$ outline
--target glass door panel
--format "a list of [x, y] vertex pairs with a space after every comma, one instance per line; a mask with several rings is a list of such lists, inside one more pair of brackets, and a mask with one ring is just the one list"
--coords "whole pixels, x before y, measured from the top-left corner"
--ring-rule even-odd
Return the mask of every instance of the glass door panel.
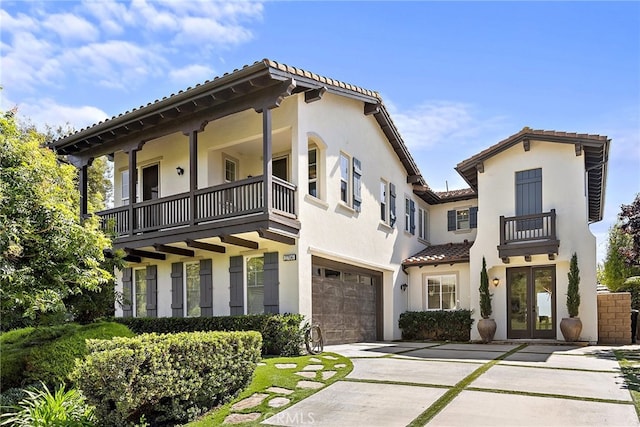
[[509, 303], [508, 312], [508, 330], [509, 338], [523, 338], [527, 337], [529, 328], [528, 321], [528, 273], [527, 269], [508, 269], [508, 299]]
[[555, 266], [545, 267], [523, 267], [507, 269], [508, 327], [508, 338], [546, 338], [551, 339], [555, 338]]
[[533, 290], [536, 304], [534, 315], [535, 321], [533, 333], [533, 338], [555, 338], [555, 332], [555, 271], [554, 267], [533, 268]]

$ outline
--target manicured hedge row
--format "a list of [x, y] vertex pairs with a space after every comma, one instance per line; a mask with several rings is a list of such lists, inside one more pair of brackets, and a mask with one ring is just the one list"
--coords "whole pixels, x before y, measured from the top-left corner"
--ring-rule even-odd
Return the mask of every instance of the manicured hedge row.
[[194, 419], [203, 412], [229, 400], [249, 384], [260, 356], [262, 338], [258, 332], [201, 332], [166, 334], [144, 334], [131, 338], [115, 338], [111, 340], [89, 340], [87, 344], [90, 352], [83, 362], [79, 361], [71, 377], [87, 398], [88, 403], [96, 406], [96, 417], [101, 420], [101, 425], [110, 426], [132, 425], [144, 422], [156, 426], [181, 424]]
[[62, 383], [67, 383], [69, 373], [74, 369], [74, 358], [83, 358], [87, 351], [84, 339], [108, 339], [115, 336], [122, 336], [129, 337], [134, 335], [126, 326], [111, 322], [101, 322], [87, 325], [80, 325], [72, 323], [57, 326], [39, 327], [35, 328], [31, 327], [4, 332], [0, 336], [0, 384], [2, 392], [12, 388], [19, 388], [43, 381], [51, 390], [57, 387]]
[[399, 322], [399, 327], [402, 331], [402, 338], [409, 340], [470, 341], [470, 330], [473, 323], [470, 310], [457, 310], [447, 311], [441, 310], [439, 311], [405, 312], [400, 315]]
[[168, 333], [202, 331], [256, 331], [262, 333], [262, 354], [289, 356], [299, 355], [304, 336], [300, 326], [304, 317], [299, 314], [263, 314], [257, 315], [179, 318], [116, 318], [115, 320], [127, 326], [136, 333]]

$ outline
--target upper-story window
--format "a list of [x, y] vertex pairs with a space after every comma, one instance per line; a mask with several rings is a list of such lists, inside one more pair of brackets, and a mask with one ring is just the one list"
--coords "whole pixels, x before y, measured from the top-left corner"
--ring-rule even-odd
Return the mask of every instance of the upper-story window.
[[234, 159], [228, 157], [224, 157], [224, 176], [225, 182], [233, 182], [237, 180], [238, 172], [238, 162]]
[[428, 227], [428, 211], [419, 207], [418, 212], [418, 237], [423, 240], [427, 241], [429, 240]]
[[308, 191], [311, 196], [318, 198], [320, 197], [318, 185], [318, 148], [315, 146], [311, 146], [308, 151]]
[[415, 202], [409, 198], [405, 196], [405, 231], [411, 234], [415, 234]]
[[447, 213], [448, 231], [467, 231], [474, 228], [477, 228], [477, 215], [478, 207], [471, 207], [469, 208], [449, 210]]
[[381, 214], [380, 218], [382, 222], [388, 223], [388, 217], [389, 219], [388, 210], [388, 184], [385, 180], [381, 180], [380, 185], [380, 206], [381, 210], [380, 214]]
[[362, 197], [361, 196], [362, 170], [361, 162], [357, 158], [353, 158], [344, 153], [340, 153], [340, 200], [358, 212], [361, 210]]
[[121, 173], [121, 195], [122, 205], [128, 205], [129, 203], [129, 192], [130, 187], [129, 182], [129, 170], [123, 170]]

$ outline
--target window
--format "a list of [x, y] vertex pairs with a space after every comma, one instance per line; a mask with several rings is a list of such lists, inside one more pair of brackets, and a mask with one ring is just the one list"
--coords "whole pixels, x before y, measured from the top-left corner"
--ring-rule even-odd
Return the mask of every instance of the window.
[[247, 260], [247, 314], [259, 314], [264, 313], [264, 257], [254, 257]]
[[405, 196], [405, 231], [415, 235], [415, 202], [409, 198]]
[[319, 198], [318, 179], [318, 151], [317, 147], [313, 147], [308, 150], [308, 191], [309, 195]]
[[237, 161], [236, 161], [227, 157], [224, 160], [224, 176], [225, 182], [233, 182], [237, 180]]
[[387, 223], [388, 216], [387, 212], [388, 206], [388, 201], [387, 197], [388, 191], [388, 186], [387, 181], [381, 180], [380, 185], [380, 199], [381, 217], [380, 217], [383, 222]]
[[429, 240], [428, 231], [428, 211], [419, 207], [418, 212], [418, 237], [423, 240], [427, 241]]
[[456, 229], [459, 230], [465, 230], [470, 228], [469, 225], [469, 212], [468, 208], [463, 210], [457, 210], [456, 213]]
[[345, 155], [346, 154], [340, 153], [340, 199], [345, 203], [349, 204], [349, 194], [350, 162], [350, 158]]
[[186, 317], [197, 317], [201, 316], [200, 297], [201, 299], [200, 290], [200, 262], [193, 262], [185, 263], [185, 277], [186, 313]]
[[147, 317], [147, 312], [146, 308], [147, 304], [146, 298], [147, 294], [146, 273], [146, 269], [142, 268], [143, 269], [134, 269], [134, 281], [135, 303], [135, 317]]
[[128, 205], [129, 203], [129, 193], [130, 189], [129, 182], [129, 170], [125, 170], [121, 172], [121, 195], [122, 205]]
[[425, 276], [425, 306], [427, 310], [439, 310], [456, 309], [456, 275], [451, 274], [449, 275]]

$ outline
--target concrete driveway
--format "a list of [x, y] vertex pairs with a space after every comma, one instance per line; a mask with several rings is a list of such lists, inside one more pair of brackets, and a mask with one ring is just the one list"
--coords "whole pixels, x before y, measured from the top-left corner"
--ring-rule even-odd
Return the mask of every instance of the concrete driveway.
[[[588, 346], [493, 344], [453, 344], [387, 342], [325, 346], [325, 351], [335, 352], [351, 358], [355, 369], [345, 378], [266, 420], [263, 424], [285, 426], [406, 426], [421, 416], [428, 419], [428, 426], [640, 426], [638, 417], [611, 347]], [[444, 408], [429, 419], [430, 408], [436, 403]], [[640, 351], [640, 345], [626, 348]]]

